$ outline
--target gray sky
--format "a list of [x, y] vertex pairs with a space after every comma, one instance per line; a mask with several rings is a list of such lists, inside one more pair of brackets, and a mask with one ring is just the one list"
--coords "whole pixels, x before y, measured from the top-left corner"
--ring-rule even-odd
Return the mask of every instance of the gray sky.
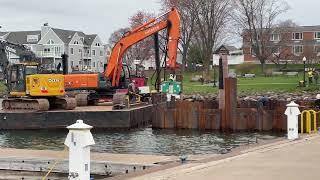
[[139, 10], [144, 10], [153, 13], [158, 13], [160, 10], [159, 0], [0, 0], [0, 26], [2, 26], [1, 31], [39, 30], [44, 22], [48, 22], [50, 26], [63, 29], [82, 31], [89, 34], [98, 34], [106, 44], [111, 33], [118, 29], [128, 25], [128, 18]]
[[[39, 30], [43, 23], [48, 22], [50, 26], [58, 28], [73, 30], [79, 30], [89, 34], [98, 33], [102, 40], [106, 43], [111, 33], [118, 29], [128, 25], [128, 18], [134, 14], [137, 10], [144, 10], [157, 14], [160, 10], [159, 0], [0, 0], [0, 26], [4, 26], [0, 31], [38, 30]], [[320, 25], [320, 20], [318, 20], [319, 12], [318, 7], [320, 7], [320, 0], [287, 0], [287, 1], [291, 8], [282, 18], [291, 19], [300, 25]]]

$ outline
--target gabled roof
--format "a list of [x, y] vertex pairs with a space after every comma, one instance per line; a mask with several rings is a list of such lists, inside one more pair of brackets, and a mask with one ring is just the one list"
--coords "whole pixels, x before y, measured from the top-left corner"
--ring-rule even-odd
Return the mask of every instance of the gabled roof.
[[54, 28], [52, 28], [52, 29], [57, 35], [64, 43], [69, 44], [73, 37], [76, 32], [77, 31], [66, 30]]
[[40, 40], [41, 31], [19, 31], [15, 32], [9, 32], [9, 34], [6, 38], [7, 41], [18, 44], [35, 44], [39, 42], [32, 42], [33, 43], [27, 42], [27, 36], [30, 35], [39, 35], [39, 37], [38, 41]]
[[0, 36], [4, 36], [5, 35], [9, 33], [7, 32], [0, 32]]
[[93, 42], [97, 36], [98, 35], [95, 34], [91, 35], [86, 35], [84, 40], [84, 44], [91, 46]]
[[97, 35], [95, 34], [91, 35], [87, 35], [84, 33], [80, 31], [65, 30], [61, 29], [53, 28], [52, 29], [64, 43], [69, 44], [76, 32], [79, 36], [84, 37], [84, 45], [92, 45], [93, 42]]
[[235, 51], [239, 49], [234, 46], [231, 46], [223, 45], [221, 46], [215, 50], [214, 54], [219, 54], [221, 50], [222, 51], [226, 51], [228, 53], [232, 51]]

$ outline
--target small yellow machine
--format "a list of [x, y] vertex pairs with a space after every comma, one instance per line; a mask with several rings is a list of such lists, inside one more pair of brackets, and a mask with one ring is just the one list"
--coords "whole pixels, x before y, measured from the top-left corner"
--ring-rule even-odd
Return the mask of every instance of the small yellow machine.
[[18, 109], [44, 110], [48, 110], [51, 108], [58, 108], [70, 110], [76, 108], [76, 102], [75, 98], [69, 98], [65, 97], [64, 80], [64, 75], [60, 74], [40, 74], [38, 64], [34, 63], [19, 63], [17, 64], [9, 65], [8, 68], [7, 82], [8, 92], [9, 92], [8, 97], [3, 100], [2, 104], [3, 110]]

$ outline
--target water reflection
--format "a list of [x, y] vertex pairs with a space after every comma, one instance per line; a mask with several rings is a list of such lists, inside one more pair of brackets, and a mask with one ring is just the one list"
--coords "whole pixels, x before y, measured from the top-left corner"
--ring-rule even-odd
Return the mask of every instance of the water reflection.
[[[197, 154], [206, 154], [219, 153], [224, 149], [230, 149], [241, 145], [255, 142], [256, 138], [261, 139], [272, 139], [283, 135], [282, 134], [260, 133], [240, 133], [226, 134], [213, 131], [208, 131], [202, 132], [190, 130], [154, 130], [150, 128], [145, 129], [129, 130], [97, 132], [93, 132], [94, 137], [96, 144], [92, 147], [92, 151], [98, 152], [119, 153], [147, 154], [166, 155]], [[0, 147], [27, 149], [40, 149], [61, 150], [65, 147], [63, 145], [67, 132], [68, 131], [4, 131], [0, 132]]]

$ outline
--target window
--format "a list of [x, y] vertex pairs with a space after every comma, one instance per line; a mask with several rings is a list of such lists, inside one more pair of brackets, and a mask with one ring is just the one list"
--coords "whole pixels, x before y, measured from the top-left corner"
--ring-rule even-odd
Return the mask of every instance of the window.
[[48, 44], [54, 44], [54, 41], [50, 39], [47, 43]]
[[250, 52], [252, 56], [252, 57], [256, 57], [256, 54], [253, 48], [250, 48]]
[[315, 39], [319, 39], [320, 41], [320, 32], [315, 32]]
[[59, 47], [56, 47], [54, 48], [55, 52], [55, 56], [60, 56], [62, 54], [61, 51], [61, 47], [57, 46]]
[[100, 51], [100, 56], [103, 56], [103, 51]]
[[95, 67], [95, 62], [93, 62], [93, 67]]
[[293, 46], [293, 54], [296, 55], [300, 55], [303, 51], [303, 46], [299, 45], [295, 46]]
[[96, 52], [95, 50], [92, 50], [92, 56], [95, 56]]
[[78, 41], [74, 41], [74, 44], [79, 44], [79, 42]]
[[84, 38], [82, 37], [80, 37], [81, 42], [83, 43], [84, 42]]
[[79, 49], [79, 53], [82, 53], [82, 49]]
[[71, 48], [70, 49], [70, 53], [73, 54], [74, 54], [74, 51], [73, 50], [75, 49]]
[[96, 43], [96, 46], [100, 46], [100, 43]]
[[299, 32], [295, 32], [294, 34], [293, 32], [293, 40], [302, 40], [303, 38], [303, 33]]
[[271, 39], [269, 40], [274, 41], [280, 41], [280, 34], [272, 34], [271, 37]]
[[50, 48], [44, 48], [44, 52], [46, 53], [50, 52]]
[[75, 66], [74, 65], [74, 62], [72, 60], [71, 62], [71, 67]]
[[[39, 38], [39, 36], [37, 35], [27, 35], [27, 42], [30, 43], [38, 42]], [[0, 38], [1, 40], [1, 36]]]

